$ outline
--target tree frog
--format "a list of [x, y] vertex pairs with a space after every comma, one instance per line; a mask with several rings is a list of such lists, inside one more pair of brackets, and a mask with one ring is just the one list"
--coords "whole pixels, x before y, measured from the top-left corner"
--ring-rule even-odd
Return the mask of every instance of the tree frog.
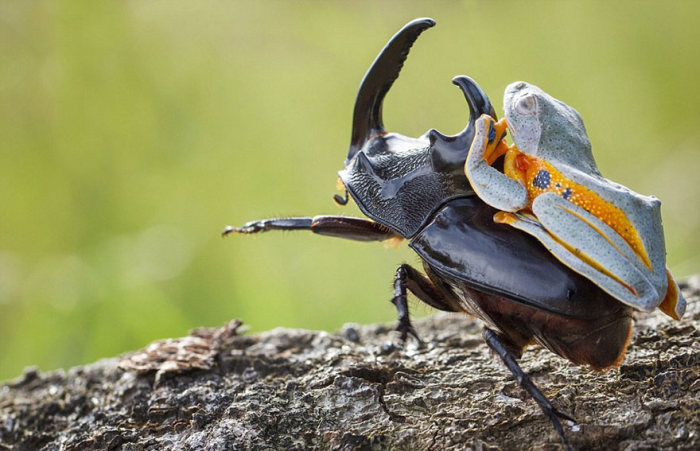
[[[465, 173], [476, 194], [486, 203], [500, 210], [494, 217], [495, 222], [508, 224], [535, 237], [558, 259], [573, 270], [588, 278], [616, 299], [635, 308], [650, 311], [657, 307], [676, 320], [683, 315], [686, 302], [665, 263], [665, 247], [659, 200], [653, 196], [644, 196], [602, 177], [594, 160], [589, 140], [581, 117], [576, 110], [549, 95], [536, 86], [523, 82], [514, 82], [506, 88], [504, 96], [505, 119], [498, 122], [484, 114], [476, 123], [476, 133], [465, 164]], [[491, 165], [504, 154], [503, 173]], [[514, 144], [509, 147], [505, 144], [506, 131], [510, 132]]]

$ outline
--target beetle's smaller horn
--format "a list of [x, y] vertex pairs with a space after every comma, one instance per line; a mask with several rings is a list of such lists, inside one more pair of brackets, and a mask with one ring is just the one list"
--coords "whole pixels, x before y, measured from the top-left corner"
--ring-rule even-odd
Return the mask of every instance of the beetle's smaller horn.
[[460, 75], [453, 78], [452, 82], [462, 90], [468, 104], [470, 112], [469, 122], [472, 124], [483, 114], [488, 114], [495, 119], [497, 118], [495, 111], [489, 99], [484, 92], [474, 80], [469, 77], [464, 75]]

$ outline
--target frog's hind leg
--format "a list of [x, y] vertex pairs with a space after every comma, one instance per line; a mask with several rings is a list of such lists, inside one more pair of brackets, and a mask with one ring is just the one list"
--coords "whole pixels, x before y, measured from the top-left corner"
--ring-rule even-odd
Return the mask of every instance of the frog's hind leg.
[[611, 295], [623, 303], [649, 312], [659, 305], [666, 290], [666, 286], [655, 286], [651, 279], [652, 273], [641, 264], [631, 248], [618, 233], [589, 212], [560, 197], [554, 193], [543, 193], [536, 198], [532, 206], [533, 216], [526, 213], [508, 214], [498, 214], [495, 218], [497, 222], [505, 222], [534, 236], [560, 261], [575, 271], [591, 280]]
[[572, 450], [565, 436], [563, 428], [559, 420], [560, 418], [574, 422], [576, 421], [570, 416], [556, 409], [547, 398], [537, 387], [517, 363], [516, 359], [507, 339], [488, 328], [484, 328], [483, 336], [487, 344], [502, 360], [505, 365], [515, 377], [518, 382], [538, 404], [545, 414], [550, 420], [567, 450]]
[[666, 271], [668, 285], [666, 294], [662, 302], [659, 306], [660, 310], [669, 316], [677, 320], [679, 320], [684, 314], [686, 307], [686, 301], [680, 291], [680, 289], [667, 266]]

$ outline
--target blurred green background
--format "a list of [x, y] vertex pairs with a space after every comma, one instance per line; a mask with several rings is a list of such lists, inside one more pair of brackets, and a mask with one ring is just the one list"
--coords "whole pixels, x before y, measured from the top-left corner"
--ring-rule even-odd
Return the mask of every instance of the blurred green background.
[[700, 271], [700, 185], [697, 181], [700, 158], [700, 35], [698, 2], [496, 2], [436, 2], [429, 6], [404, 2], [68, 1], [0, 2], [0, 380], [18, 375], [24, 366], [36, 364], [45, 370], [79, 364], [140, 347], [157, 338], [180, 336], [196, 326], [216, 326], [238, 316], [256, 331], [278, 326], [335, 329], [348, 322], [392, 321], [391, 282], [396, 265], [419, 260], [405, 246], [398, 250], [298, 233], [282, 233], [220, 239], [223, 226], [277, 215], [360, 214], [355, 206], [339, 207], [332, 203], [336, 174], [346, 155], [355, 92], [366, 69], [389, 37], [411, 18], [431, 15], [439, 24], [420, 37], [384, 107], [388, 129], [416, 136], [432, 127], [449, 134], [462, 130], [468, 114], [463, 96], [449, 81], [458, 73], [473, 76], [500, 107], [504, 86], [518, 79], [530, 81], [578, 109], [585, 119], [601, 171], [606, 177], [662, 199], [669, 264], [677, 277]]

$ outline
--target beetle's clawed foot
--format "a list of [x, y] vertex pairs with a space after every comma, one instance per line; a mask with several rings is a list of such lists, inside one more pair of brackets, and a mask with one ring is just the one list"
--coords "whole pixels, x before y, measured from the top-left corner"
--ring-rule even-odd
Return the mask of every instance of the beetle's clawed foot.
[[221, 232], [222, 237], [226, 237], [228, 235], [232, 233], [234, 233], [238, 230], [234, 227], [230, 226], [226, 226], [222, 233]]
[[237, 233], [248, 234], [257, 232], [262, 229], [254, 224], [256, 223], [249, 223], [241, 227], [226, 226], [222, 233], [222, 237], [225, 237], [233, 233]]
[[423, 342], [418, 335], [415, 329], [411, 323], [407, 318], [405, 321], [401, 319], [395, 330], [400, 333], [400, 339], [403, 345], [407, 340], [409, 335], [413, 336], [416, 340], [420, 347], [423, 343]]
[[555, 408], [554, 408], [552, 412], [555, 415], [561, 419], [569, 422], [573, 423], [573, 425], [577, 424], [577, 422], [572, 416], [565, 412], [563, 412]]
[[568, 443], [564, 431], [559, 419], [565, 420], [576, 424], [576, 422], [571, 416], [566, 413], [559, 410], [552, 406], [548, 409], [543, 406], [543, 410], [552, 423], [554, 428], [559, 436], [562, 443], [567, 451], [575, 449]]

